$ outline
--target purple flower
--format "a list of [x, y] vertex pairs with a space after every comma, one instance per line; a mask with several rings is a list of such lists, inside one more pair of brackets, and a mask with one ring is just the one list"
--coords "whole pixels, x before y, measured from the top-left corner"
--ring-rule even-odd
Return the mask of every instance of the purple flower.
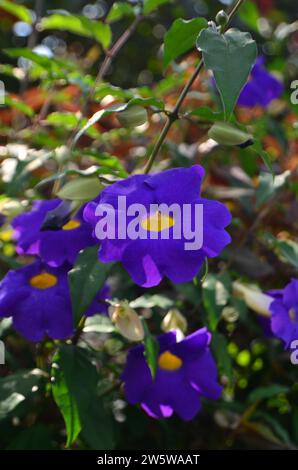
[[[0, 317], [13, 317], [13, 327], [23, 336], [32, 341], [41, 341], [46, 335], [53, 339], [65, 339], [73, 335], [74, 331], [70, 294], [68, 285], [67, 274], [71, 266], [67, 264], [57, 268], [53, 268], [38, 260], [31, 264], [16, 270], [10, 270], [0, 284]], [[106, 286], [97, 295], [95, 299], [85, 313], [88, 316], [106, 311], [106, 307], [100, 301], [104, 300], [107, 293]]]
[[59, 206], [62, 200], [56, 199], [46, 201], [44, 200], [33, 202], [33, 209], [29, 212], [19, 215], [13, 220], [12, 225], [14, 229], [14, 238], [17, 243], [17, 253], [22, 254], [39, 255], [43, 261], [51, 266], [56, 267], [60, 266], [65, 262], [74, 263], [79, 251], [88, 246], [94, 245], [94, 241], [91, 227], [82, 218], [83, 208], [70, 220], [65, 222], [61, 227], [54, 230], [41, 230], [43, 224], [48, 213]]
[[293, 279], [286, 285], [285, 289], [268, 292], [274, 299], [270, 306], [271, 316], [271, 328], [274, 335], [284, 341], [286, 348], [291, 347], [291, 342], [298, 339], [298, 279]]
[[266, 108], [272, 100], [279, 98], [283, 91], [283, 84], [265, 69], [264, 64], [264, 58], [259, 56], [251, 72], [250, 78], [242, 90], [238, 99], [238, 105], [241, 106], [251, 108], [257, 105]]
[[[144, 287], [150, 287], [159, 284], [164, 275], [176, 284], [192, 280], [200, 269], [206, 257], [216, 257], [230, 241], [230, 235], [223, 229], [231, 222], [231, 215], [223, 204], [200, 197], [200, 188], [204, 174], [202, 166], [197, 165], [190, 168], [177, 168], [153, 175], [136, 175], [115, 183], [103, 190], [97, 199], [87, 204], [84, 213], [84, 218], [92, 225], [96, 232], [98, 222], [103, 222], [113, 211], [116, 221], [105, 224], [109, 229], [113, 224], [117, 233], [115, 238], [109, 237], [102, 239], [98, 257], [103, 262], [121, 261], [124, 267], [136, 283]], [[127, 216], [126, 227], [119, 227], [118, 221], [123, 219], [123, 211], [119, 206], [119, 197], [125, 198], [127, 208], [136, 204], [144, 206], [146, 213], [139, 216], [139, 229], [140, 237], [133, 239], [127, 236], [121, 238], [119, 231], [129, 227], [134, 217]], [[174, 216], [164, 215], [160, 210], [152, 209], [153, 204], [158, 205], [162, 204], [169, 208], [174, 203], [182, 215], [180, 220]], [[199, 248], [186, 249], [186, 244], [193, 241], [200, 230], [202, 234], [202, 244]], [[196, 215], [196, 211], [199, 204], [203, 209], [203, 220], [198, 227], [193, 225]], [[182, 227], [182, 221], [184, 226], [180, 237], [175, 238], [175, 225]], [[192, 232], [192, 238], [185, 234], [184, 227]], [[183, 211], [186, 205], [189, 209], [189, 213], [186, 217]], [[98, 208], [107, 215], [96, 215]], [[165, 238], [162, 233], [167, 229], [169, 237]]]
[[153, 380], [144, 356], [144, 348], [140, 345], [129, 350], [126, 367], [122, 375], [125, 385], [125, 395], [128, 402], [132, 404], [139, 403], [149, 416], [156, 418], [169, 418], [175, 411], [182, 420], [191, 420], [197, 414], [201, 407], [201, 396], [216, 400], [221, 396], [222, 387], [217, 382], [217, 372], [216, 365], [209, 349], [211, 335], [206, 328], [202, 328], [181, 341], [177, 343], [175, 332], [169, 332], [158, 337], [159, 346], [158, 369]]

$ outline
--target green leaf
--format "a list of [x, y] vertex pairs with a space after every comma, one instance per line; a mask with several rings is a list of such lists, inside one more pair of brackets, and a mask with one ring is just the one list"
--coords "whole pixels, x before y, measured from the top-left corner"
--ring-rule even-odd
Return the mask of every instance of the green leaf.
[[10, 443], [7, 449], [10, 450], [27, 450], [25, 451], [34, 450], [53, 450], [52, 440], [49, 429], [50, 428], [43, 424], [36, 424], [19, 432], [16, 436]]
[[281, 259], [281, 260], [286, 262], [298, 269], [298, 243], [292, 240], [280, 240], [276, 238], [270, 234], [264, 234], [264, 240], [276, 250], [277, 254]]
[[209, 108], [207, 107], [203, 107], [202, 105], [202, 107], [192, 110], [188, 115], [197, 117], [207, 121], [214, 122], [219, 121], [223, 119], [223, 114], [219, 112], [215, 112]]
[[277, 384], [273, 384], [268, 386], [260, 387], [256, 388], [249, 394], [248, 399], [249, 402], [254, 402], [258, 400], [267, 399], [275, 396], [281, 393], [287, 393], [290, 389], [286, 386], [281, 385]]
[[[55, 401], [56, 387], [66, 391], [65, 400], [65, 404], [61, 399], [64, 395], [59, 395], [59, 400], [56, 402], [64, 417], [67, 428], [67, 433], [70, 430], [67, 440], [68, 446], [81, 429], [82, 436], [91, 448], [99, 450], [107, 450], [113, 448], [114, 443], [113, 430], [113, 423], [111, 415], [104, 407], [102, 401], [97, 394], [97, 388], [99, 380], [99, 376], [95, 367], [91, 362], [86, 351], [76, 346], [68, 345], [63, 344], [59, 349], [54, 358], [53, 371], [55, 381], [52, 386]], [[75, 404], [75, 408], [68, 405], [70, 398]]]
[[5, 98], [5, 105], [10, 107], [16, 109], [24, 114], [30, 118], [34, 116], [34, 111], [30, 106], [23, 102], [17, 99], [14, 99], [8, 95], [6, 95]]
[[255, 2], [251, 0], [246, 0], [241, 6], [238, 14], [240, 19], [253, 30], [257, 32], [258, 32], [258, 22], [260, 17], [260, 13], [257, 6]]
[[29, 10], [25, 6], [16, 4], [16, 3], [11, 1], [5, 0], [0, 0], [0, 8], [4, 10], [23, 21], [27, 23], [32, 23], [32, 16]]
[[89, 19], [86, 16], [76, 15], [54, 14], [50, 16], [42, 18], [40, 25], [41, 29], [45, 30], [49, 29], [53, 29], [66, 31], [83, 36], [93, 38], [99, 42], [103, 47], [107, 48], [110, 46], [112, 35], [111, 30], [109, 25], [102, 22], [98, 20], [94, 21]]
[[144, 354], [146, 361], [151, 373], [153, 380], [155, 377], [158, 365], [159, 344], [156, 338], [152, 335], [151, 334], [148, 328], [146, 321], [143, 319], [142, 321], [145, 335], [143, 343], [144, 343]]
[[191, 49], [191, 48], [195, 47], [197, 37], [200, 31], [208, 26], [207, 20], [203, 18], [196, 18], [189, 20], [185, 20], [180, 18], [175, 20], [171, 27], [168, 31], [165, 36], [164, 43], [164, 57], [163, 64], [165, 68], [170, 62]]
[[61, 412], [65, 422], [67, 435], [66, 447], [71, 446], [78, 436], [81, 430], [81, 426], [77, 403], [68, 385], [66, 377], [65, 367], [60, 367], [56, 367], [56, 363], [60, 363], [60, 357], [58, 352], [53, 359], [54, 362], [52, 370], [52, 376], [54, 381], [52, 387], [53, 397], [57, 405]]
[[133, 15], [134, 11], [133, 6], [127, 3], [121, 2], [114, 2], [110, 10], [106, 19], [107, 22], [110, 23], [116, 22], [124, 17]]
[[265, 202], [270, 198], [276, 194], [280, 189], [282, 189], [288, 180], [291, 174], [290, 170], [286, 170], [286, 171], [274, 177], [273, 180], [272, 174], [266, 173], [261, 173], [259, 179], [259, 185], [256, 192], [256, 207], [258, 208]]
[[213, 332], [212, 335], [211, 347], [215, 355], [216, 361], [218, 365], [220, 371], [223, 375], [227, 376], [230, 381], [233, 377], [233, 372], [232, 361], [231, 357], [228, 352], [228, 348], [227, 341], [224, 335], [218, 332]]
[[143, 11], [146, 15], [150, 13], [158, 8], [162, 5], [172, 2], [172, 0], [144, 0], [144, 7]]
[[62, 199], [78, 201], [87, 201], [96, 197], [103, 188], [102, 184], [97, 177], [79, 177], [68, 182], [57, 192], [57, 196]]
[[202, 50], [203, 58], [206, 68], [213, 71], [216, 84], [220, 94], [226, 121], [230, 118], [240, 93], [248, 78], [257, 56], [257, 49], [256, 44], [249, 33], [244, 33], [238, 30], [234, 29], [229, 30], [222, 35], [215, 29], [209, 28], [201, 31], [197, 41], [197, 47]]
[[74, 267], [70, 270], [68, 275], [74, 320], [75, 325], [77, 325], [80, 319], [94, 299], [96, 295], [102, 287], [107, 277], [110, 268], [110, 264], [104, 264], [99, 261], [97, 252], [99, 247], [95, 246], [86, 249], [79, 253]]
[[15, 412], [16, 407], [22, 402], [33, 395], [32, 388], [38, 386], [40, 381], [43, 374], [38, 368], [33, 370], [26, 370], [20, 371], [15, 374], [0, 378], [0, 420], [6, 418], [11, 412]]
[[274, 176], [272, 164], [272, 159], [269, 153], [264, 150], [260, 141], [256, 139], [253, 145], [248, 148], [258, 154], [259, 157], [261, 157], [265, 165], [272, 175], [273, 178]]

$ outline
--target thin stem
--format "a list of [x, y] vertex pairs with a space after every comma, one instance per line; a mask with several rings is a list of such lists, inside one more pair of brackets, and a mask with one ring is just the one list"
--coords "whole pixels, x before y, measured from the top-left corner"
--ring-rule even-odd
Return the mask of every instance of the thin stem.
[[[179, 96], [175, 106], [172, 112], [168, 118], [162, 130], [160, 135], [155, 144], [153, 150], [145, 167], [144, 171], [145, 175], [149, 173], [154, 163], [156, 157], [172, 125], [175, 121], [179, 119], [179, 111], [188, 93], [194, 82], [199, 75], [204, 65], [203, 59], [201, 59], [195, 70], [183, 89]], [[228, 20], [226, 25], [223, 31], [226, 30], [238, 10], [245, 0], [238, 0], [230, 12], [228, 16]]]

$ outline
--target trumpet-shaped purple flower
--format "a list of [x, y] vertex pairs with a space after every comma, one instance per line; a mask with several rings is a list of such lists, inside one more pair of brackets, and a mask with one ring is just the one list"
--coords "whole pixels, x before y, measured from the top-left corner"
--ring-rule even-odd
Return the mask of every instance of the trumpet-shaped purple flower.
[[94, 245], [94, 240], [92, 236], [92, 228], [84, 220], [82, 216], [83, 210], [82, 207], [71, 220], [67, 220], [55, 229], [47, 230], [42, 230], [42, 227], [48, 213], [57, 208], [62, 201], [58, 199], [48, 200], [42, 200], [33, 202], [33, 209], [29, 212], [18, 215], [13, 221], [14, 237], [17, 243], [17, 253], [22, 254], [39, 255], [43, 261], [51, 266], [56, 267], [60, 266], [65, 262], [73, 263], [75, 260], [79, 251], [88, 246]]
[[[106, 228], [116, 227], [116, 236], [102, 239], [99, 254], [100, 260], [104, 262], [121, 261], [124, 267], [136, 283], [144, 287], [149, 287], [159, 284], [164, 276], [176, 283], [191, 281], [200, 269], [206, 257], [216, 257], [230, 241], [230, 237], [224, 228], [231, 222], [231, 215], [224, 205], [216, 201], [205, 199], [200, 196], [200, 189], [204, 173], [202, 166], [197, 165], [190, 168], [175, 168], [158, 174], [148, 175], [135, 175], [115, 183], [104, 189], [97, 199], [87, 204], [84, 213], [85, 220], [91, 223], [96, 234], [98, 224], [103, 224], [109, 215], [111, 216], [106, 224]], [[119, 233], [129, 228], [134, 219], [128, 212], [119, 207], [119, 198], [124, 198], [126, 207], [131, 209], [137, 205], [144, 207], [146, 213], [140, 213], [138, 219], [139, 237], [133, 238]], [[160, 209], [151, 209], [155, 205], [163, 205], [169, 208], [173, 205], [180, 210], [181, 218], [177, 215], [177, 211], [169, 212], [165, 215]], [[201, 245], [187, 249], [186, 245], [195, 241], [200, 231], [202, 235]], [[198, 206], [202, 207], [202, 219], [196, 219]], [[183, 229], [178, 237], [175, 236], [175, 230], [183, 225]], [[128, 214], [123, 223], [123, 213]], [[186, 206], [189, 210], [187, 216], [185, 211]], [[195, 222], [199, 220], [199, 227]], [[114, 223], [112, 215], [115, 215]], [[166, 231], [167, 236], [163, 236]]]
[[242, 90], [238, 99], [238, 105], [241, 106], [251, 108], [257, 105], [265, 108], [269, 105], [271, 101], [280, 97], [283, 91], [283, 86], [281, 82], [266, 70], [263, 57], [258, 57], [258, 58], [251, 72], [250, 78]]
[[[46, 335], [53, 339], [65, 339], [73, 335], [74, 331], [70, 293], [68, 285], [67, 275], [71, 265], [64, 265], [58, 268], [53, 268], [38, 260], [31, 264], [16, 270], [10, 270], [0, 284], [0, 317], [13, 317], [13, 327], [23, 336], [32, 341], [41, 341]], [[85, 313], [86, 317], [97, 313], [106, 313], [106, 306], [101, 302], [107, 296], [107, 287], [105, 286], [97, 295], [95, 299]]]
[[287, 348], [291, 346], [292, 341], [298, 340], [298, 279], [292, 279], [285, 287], [284, 289], [280, 290], [270, 291], [268, 294], [274, 298], [273, 302], [270, 304], [271, 318], [271, 329], [273, 334], [284, 341], [285, 345]]
[[217, 370], [216, 365], [209, 349], [211, 335], [206, 328], [202, 328], [181, 341], [177, 343], [175, 332], [169, 332], [158, 337], [159, 346], [158, 367], [154, 380], [144, 357], [144, 348], [140, 345], [129, 350], [126, 367], [121, 377], [125, 383], [125, 395], [128, 402], [132, 404], [140, 404], [149, 416], [156, 418], [168, 418], [175, 412], [182, 420], [192, 420], [201, 408], [201, 396], [216, 400], [220, 399], [222, 388], [217, 382]]

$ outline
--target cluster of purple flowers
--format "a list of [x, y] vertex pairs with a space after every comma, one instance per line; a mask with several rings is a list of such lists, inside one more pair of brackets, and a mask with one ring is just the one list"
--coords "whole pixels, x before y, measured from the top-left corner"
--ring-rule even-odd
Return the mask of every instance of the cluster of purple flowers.
[[[37, 257], [36, 261], [19, 269], [9, 271], [0, 284], [0, 317], [12, 317], [14, 329], [31, 341], [41, 341], [47, 336], [53, 339], [65, 339], [71, 337], [74, 333], [74, 328], [70, 293], [68, 283], [68, 272], [72, 268], [79, 251], [94, 244], [91, 227], [82, 218], [83, 207], [71, 218], [62, 216], [52, 224], [51, 229], [43, 229], [46, 216], [63, 204], [60, 199], [34, 201], [32, 211], [17, 216], [12, 223], [17, 252], [23, 255], [33, 255]], [[105, 285], [98, 293], [93, 302], [84, 314], [88, 316], [106, 311], [106, 307], [103, 301], [108, 293], [108, 289]]]

